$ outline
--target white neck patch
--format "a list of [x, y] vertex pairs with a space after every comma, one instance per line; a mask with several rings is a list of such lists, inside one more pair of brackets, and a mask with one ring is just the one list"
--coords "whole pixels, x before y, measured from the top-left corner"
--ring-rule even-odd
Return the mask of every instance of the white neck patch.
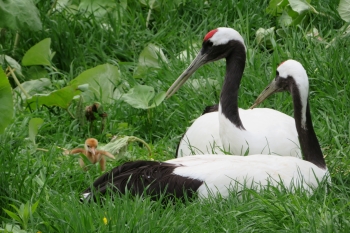
[[279, 72], [279, 76], [282, 78], [286, 78], [290, 75], [295, 81], [299, 90], [300, 95], [301, 99], [302, 109], [302, 120], [301, 124], [302, 128], [306, 130], [306, 112], [307, 102], [309, 91], [309, 86], [308, 77], [306, 71], [302, 65], [298, 61], [292, 60], [287, 60], [278, 67], [277, 70]]
[[244, 46], [245, 48], [245, 45], [243, 37], [235, 30], [231, 28], [224, 27], [220, 27], [216, 29], [219, 30], [210, 38], [209, 39], [213, 44], [214, 46], [219, 45], [226, 44], [230, 41], [233, 40], [240, 41]]

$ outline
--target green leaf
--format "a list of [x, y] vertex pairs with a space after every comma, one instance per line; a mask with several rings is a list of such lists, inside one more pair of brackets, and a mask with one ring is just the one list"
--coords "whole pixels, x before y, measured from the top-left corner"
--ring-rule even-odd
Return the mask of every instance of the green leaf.
[[2, 228], [0, 228], [0, 232], [11, 233], [28, 233], [28, 232], [24, 230], [20, 230], [22, 229], [17, 225], [7, 224], [5, 226], [4, 232]]
[[310, 5], [311, 0], [289, 0], [290, 5], [292, 9], [300, 14], [306, 11], [311, 11], [318, 14], [318, 13], [315, 9], [315, 8]]
[[166, 92], [162, 91], [163, 92], [160, 92], [154, 97], [153, 102], [150, 106], [152, 108], [158, 106], [162, 103], [166, 96]]
[[25, 75], [26, 80], [33, 80], [37, 79], [44, 78], [48, 77], [48, 71], [44, 68], [40, 66], [31, 66], [26, 70]]
[[270, 14], [271, 15], [276, 16], [282, 13], [284, 8], [284, 7], [288, 5], [288, 0], [271, 0], [268, 7], [266, 9], [266, 13]]
[[27, 225], [30, 215], [30, 205], [29, 200], [27, 203], [23, 205], [22, 214], [22, 215], [23, 226], [21, 226], [25, 229], [27, 229]]
[[130, 89], [130, 87], [129, 83], [125, 80], [121, 80], [118, 85], [115, 89], [113, 93], [113, 99], [115, 100], [119, 100], [126, 91]]
[[133, 88], [129, 90], [129, 92], [123, 95], [121, 99], [123, 100], [132, 106], [132, 107], [142, 109], [147, 109], [155, 107], [161, 103], [164, 99], [165, 98], [165, 94], [163, 92], [159, 93], [155, 99], [153, 104], [149, 105], [150, 101], [151, 101], [155, 94], [154, 92], [154, 88], [149, 86], [143, 85], [138, 85]]
[[[26, 101], [29, 104], [30, 108], [35, 109], [40, 106], [45, 105], [49, 107], [53, 106], [57, 106], [66, 109], [68, 108], [75, 95], [81, 94], [85, 102], [96, 100], [96, 99], [104, 103], [113, 103], [113, 92], [115, 87], [115, 83], [120, 80], [120, 76], [118, 67], [108, 64], [104, 64], [91, 69], [85, 71], [77, 77], [70, 82], [69, 85], [61, 89], [52, 92], [47, 94], [36, 94]], [[81, 93], [78, 88], [83, 88], [85, 91]]]
[[43, 187], [45, 183], [44, 182], [39, 176], [35, 176], [33, 180], [37, 181], [36, 182], [40, 187], [41, 189]]
[[41, 127], [44, 122], [43, 119], [39, 118], [32, 118], [29, 122], [29, 139], [34, 143], [32, 144], [36, 144], [35, 142], [35, 138], [38, 133], [39, 128]]
[[[37, 94], [42, 93], [50, 87], [52, 83], [51, 83], [50, 79], [46, 78], [42, 78], [40, 79], [28, 81], [21, 83], [22, 88], [31, 96]], [[14, 89], [15, 93], [18, 93], [21, 97], [21, 99], [26, 99], [26, 97], [20, 88], [18, 86]]]
[[143, 78], [150, 70], [153, 71], [157, 72], [162, 66], [160, 65], [163, 63], [168, 63], [168, 61], [163, 52], [161, 48], [153, 44], [148, 44], [143, 50], [140, 54], [138, 61], [138, 65], [137, 66], [134, 74], [134, 78]]
[[18, 214], [20, 211], [17, 206], [16, 206], [12, 204], [9, 205], [14, 208], [17, 212]]
[[45, 39], [39, 42], [28, 50], [25, 54], [22, 60], [22, 65], [26, 66], [39, 65], [44, 65], [51, 66], [51, 60], [53, 56], [50, 47], [51, 41], [50, 37]]
[[283, 29], [281, 28], [276, 30], [276, 34], [280, 37], [287, 37], [287, 33], [284, 27]]
[[101, 146], [101, 149], [109, 152], [114, 155], [116, 155], [117, 160], [118, 159], [125, 155], [126, 150], [129, 143], [134, 142], [140, 142], [148, 149], [149, 153], [150, 156], [151, 154], [151, 150], [148, 144], [143, 140], [139, 138], [132, 136], [118, 136], [113, 139], [107, 144], [103, 146]]
[[206, 78], [204, 79], [200, 78], [202, 79], [191, 79], [186, 82], [189, 87], [194, 90], [198, 90], [202, 88], [207, 88], [205, 89], [213, 88], [213, 86], [216, 90], [220, 91], [221, 89], [221, 87], [217, 79]]
[[61, 89], [52, 92], [47, 94], [37, 94], [33, 96], [29, 99], [27, 99], [27, 103], [28, 105], [31, 109], [35, 109], [40, 106], [45, 105], [49, 107], [56, 106], [66, 109], [68, 108], [74, 96], [80, 93], [80, 91], [76, 90], [76, 88], [72, 86], [68, 86]]
[[278, 18], [278, 24], [283, 27], [284, 26], [289, 26], [292, 22], [293, 20], [291, 16], [290, 17], [286, 11], [283, 11], [282, 15]]
[[32, 31], [42, 30], [42, 24], [40, 18], [39, 12], [35, 5], [35, 3], [31, 0], [8, 0], [4, 1], [0, 1], [0, 28], [8, 28], [14, 30], [26, 31], [24, 30]]
[[36, 210], [39, 203], [39, 199], [38, 201], [31, 205], [31, 212], [32, 214], [35, 213]]
[[12, 122], [13, 116], [13, 103], [12, 92], [11, 87], [7, 78], [1, 67], [0, 69], [0, 110], [1, 114], [0, 121], [0, 134], [4, 132], [5, 128]]
[[339, 5], [337, 9], [340, 16], [343, 20], [349, 23], [350, 21], [350, 0], [340, 0]]
[[7, 66], [9, 66], [13, 69], [15, 69], [14, 73], [16, 74], [17, 78], [23, 77], [21, 65], [14, 59], [12, 57], [5, 55], [0, 55], [0, 64], [1, 66], [2, 64], [3, 68], [7, 68]]
[[87, 91], [89, 88], [89, 84], [82, 84], [78, 86], [77, 89], [83, 92]]
[[113, 94], [116, 85], [120, 80], [120, 73], [118, 67], [108, 64], [104, 64], [87, 70], [82, 73], [70, 82], [69, 85], [73, 86], [76, 88], [84, 84], [88, 84], [88, 90], [85, 91], [80, 95], [83, 96], [84, 102], [99, 101], [103, 103], [101, 104], [108, 103], [114, 103]]
[[121, 137], [117, 137], [107, 144], [103, 146], [101, 146], [101, 150], [104, 150], [109, 152], [114, 155], [118, 155], [115, 157], [118, 158], [122, 157], [123, 153], [123, 151], [124, 153], [129, 142], [129, 136], [123, 136]]
[[167, 60], [161, 48], [153, 44], [148, 44], [143, 50], [140, 54], [139, 59], [139, 65], [157, 68], [160, 68], [161, 66], [159, 62], [159, 60], [161, 60], [165, 62], [167, 62]]
[[299, 15], [295, 17], [291, 17], [293, 18], [293, 20], [291, 24], [292, 25], [298, 25], [306, 18], [307, 14], [307, 12], [304, 12]]
[[3, 209], [11, 218], [19, 223], [22, 223], [22, 221], [20, 217], [16, 214], [6, 209]]
[[256, 38], [257, 42], [259, 45], [263, 45], [268, 48], [270, 49], [274, 47], [275, 43], [275, 27], [273, 27], [268, 29], [260, 28], [258, 29], [256, 33]]
[[309, 5], [305, 2], [307, 1], [299, 0], [289, 0], [291, 8], [296, 12], [300, 13], [299, 14], [304, 11], [306, 11], [310, 9]]
[[154, 88], [149, 86], [143, 85], [138, 85], [130, 89], [128, 93], [124, 94], [121, 99], [123, 100], [135, 108], [148, 109], [149, 107], [148, 102], [153, 98], [155, 94], [154, 92]]
[[198, 53], [200, 49], [201, 45], [197, 43], [193, 43], [192, 45], [188, 47], [188, 49], [182, 51], [175, 57], [178, 59], [184, 62], [188, 62], [193, 60]]

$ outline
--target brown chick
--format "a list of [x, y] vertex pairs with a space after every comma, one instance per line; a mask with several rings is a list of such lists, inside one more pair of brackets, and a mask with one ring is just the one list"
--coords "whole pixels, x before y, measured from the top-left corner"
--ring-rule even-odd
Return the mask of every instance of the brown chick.
[[[100, 167], [102, 171], [105, 171], [106, 163], [106, 161], [105, 156], [106, 156], [112, 159], [116, 158], [110, 153], [106, 151], [101, 150], [97, 150], [98, 142], [95, 138], [88, 138], [85, 142], [84, 149], [82, 148], [76, 148], [71, 150], [70, 153], [71, 154], [81, 153], [85, 155], [89, 160], [92, 164], [94, 164], [98, 162], [100, 163]], [[79, 163], [81, 167], [85, 170], [86, 170], [85, 164], [83, 160], [84, 159], [79, 158]]]

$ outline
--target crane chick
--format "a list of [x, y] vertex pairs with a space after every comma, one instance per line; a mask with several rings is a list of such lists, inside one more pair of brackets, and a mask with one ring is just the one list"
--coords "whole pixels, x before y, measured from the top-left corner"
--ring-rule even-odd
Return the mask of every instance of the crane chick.
[[[107, 151], [99, 150], [97, 150], [98, 142], [99, 141], [94, 138], [87, 138], [85, 142], [84, 148], [76, 148], [71, 150], [70, 153], [71, 154], [83, 153], [89, 160], [92, 164], [97, 164], [95, 163], [99, 162], [101, 170], [105, 172], [106, 164], [106, 160], [105, 156], [106, 156], [112, 159], [116, 159], [115, 158], [112, 154]], [[86, 167], [84, 162], [82, 158], [79, 158], [79, 163], [81, 167], [86, 171]]]

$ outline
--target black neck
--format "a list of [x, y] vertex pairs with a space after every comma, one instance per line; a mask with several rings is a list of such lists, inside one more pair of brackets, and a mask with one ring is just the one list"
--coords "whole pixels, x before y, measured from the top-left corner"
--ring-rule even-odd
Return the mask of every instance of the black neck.
[[300, 96], [299, 89], [297, 88], [291, 88], [291, 93], [293, 98], [294, 110], [294, 116], [297, 130], [299, 137], [301, 149], [303, 153], [305, 160], [310, 162], [321, 168], [325, 169], [326, 165], [318, 140], [313, 127], [310, 110], [309, 106], [309, 102], [307, 99], [306, 114], [305, 118], [306, 120], [304, 129], [302, 126], [302, 104]]
[[224, 82], [221, 94], [220, 101], [222, 114], [232, 122], [237, 128], [244, 129], [243, 125], [239, 116], [238, 105], [238, 94], [240, 83], [243, 73], [245, 66], [246, 54], [244, 45], [239, 44], [226, 58], [226, 73]]

